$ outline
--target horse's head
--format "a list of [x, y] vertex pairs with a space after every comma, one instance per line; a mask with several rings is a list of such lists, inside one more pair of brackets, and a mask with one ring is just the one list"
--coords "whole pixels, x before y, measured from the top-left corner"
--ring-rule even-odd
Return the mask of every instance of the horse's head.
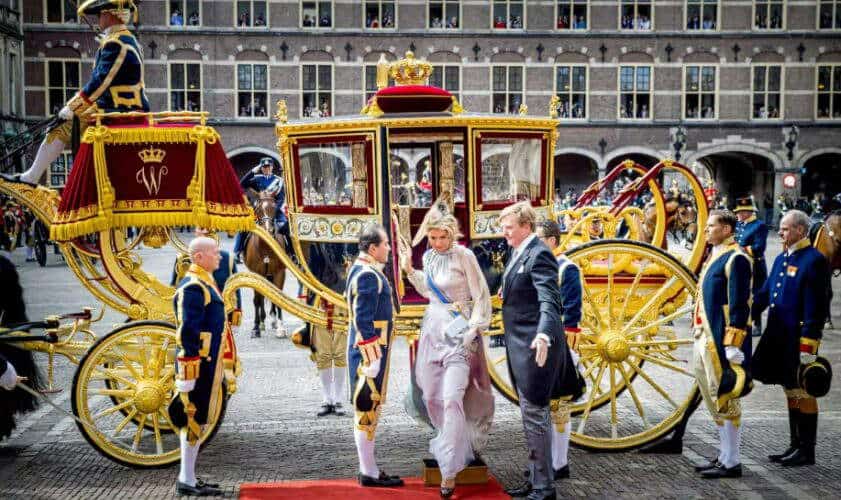
[[274, 234], [275, 228], [274, 222], [277, 205], [277, 203], [274, 192], [264, 191], [258, 194], [259, 196], [254, 205], [254, 210], [258, 224], [271, 234]]
[[816, 249], [820, 251], [827, 259], [833, 271], [841, 271], [841, 211], [837, 211], [829, 215], [816, 231], [810, 231], [812, 242]]

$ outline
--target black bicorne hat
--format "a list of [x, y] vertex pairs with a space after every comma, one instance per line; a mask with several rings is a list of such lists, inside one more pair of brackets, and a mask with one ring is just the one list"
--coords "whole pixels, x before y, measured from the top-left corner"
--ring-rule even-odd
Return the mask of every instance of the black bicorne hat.
[[825, 395], [829, 392], [832, 378], [832, 370], [829, 362], [825, 357], [818, 356], [814, 362], [800, 366], [798, 373], [798, 383], [801, 388], [812, 397], [821, 397]]

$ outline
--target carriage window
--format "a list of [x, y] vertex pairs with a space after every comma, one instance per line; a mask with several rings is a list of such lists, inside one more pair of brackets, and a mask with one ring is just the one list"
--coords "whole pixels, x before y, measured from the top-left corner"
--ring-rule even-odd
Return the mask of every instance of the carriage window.
[[538, 138], [487, 138], [483, 137], [480, 144], [481, 154], [481, 197], [482, 203], [501, 203], [527, 199], [537, 199], [540, 194], [542, 165], [542, 141]]
[[392, 148], [390, 163], [390, 176], [392, 180], [392, 199], [396, 204], [416, 208], [425, 208], [431, 206], [434, 193], [433, 187], [432, 170], [430, 159], [430, 148]]
[[364, 138], [361, 138], [339, 142], [305, 142], [296, 147], [298, 166], [298, 200], [303, 206], [314, 207], [346, 207], [363, 209], [369, 207], [373, 200], [368, 196], [372, 186], [370, 175], [372, 160], [372, 152], [371, 143]]

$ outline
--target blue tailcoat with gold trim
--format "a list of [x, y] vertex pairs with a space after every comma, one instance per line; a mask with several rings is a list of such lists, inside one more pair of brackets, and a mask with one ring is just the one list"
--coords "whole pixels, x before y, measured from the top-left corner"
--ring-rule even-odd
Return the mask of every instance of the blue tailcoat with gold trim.
[[799, 352], [816, 353], [821, 338], [827, 310], [826, 295], [827, 282], [830, 276], [829, 266], [824, 256], [804, 239], [792, 246], [790, 256], [785, 252], [776, 257], [768, 278], [754, 299], [754, 310], [760, 312], [768, 308], [767, 326], [758, 344], [754, 364], [754, 377], [764, 383], [782, 385], [787, 389], [798, 389], [797, 372], [800, 365]]
[[[561, 315], [565, 332], [580, 332], [579, 324], [582, 314], [582, 283], [580, 267], [563, 254], [556, 254], [556, 258], [559, 268], [559, 280]], [[586, 384], [573, 361], [569, 347], [565, 345], [564, 360], [559, 371], [553, 390], [552, 398], [577, 400], [586, 390]]]
[[106, 35], [100, 42], [100, 46], [96, 54], [94, 66], [90, 79], [68, 105], [75, 112], [81, 108], [85, 109], [94, 103], [102, 110], [108, 112], [149, 111], [150, 107], [145, 91], [144, 74], [142, 51], [134, 35], [123, 26]]
[[[710, 261], [704, 268], [700, 277], [698, 299], [694, 321], [696, 326], [708, 329], [712, 336], [721, 370], [718, 396], [740, 397], [747, 394], [751, 387], [751, 360], [752, 348], [751, 339], [747, 332], [750, 325], [751, 295], [751, 276], [752, 264], [750, 258], [734, 243]], [[738, 373], [725, 356], [725, 346], [735, 346], [743, 351], [745, 358], [741, 366], [744, 373]]]
[[[181, 282], [174, 297], [177, 332], [177, 377], [184, 380], [196, 380], [195, 388], [189, 392], [189, 400], [196, 408], [195, 421], [200, 425], [206, 424], [210, 408], [219, 403], [216, 399], [220, 396], [219, 386], [223, 380], [222, 343], [226, 322], [224, 305], [221, 296], [211, 275], [194, 264], [190, 268]], [[179, 425], [178, 410], [180, 400], [177, 396], [169, 409], [175, 425]]]
[[[345, 294], [349, 309], [348, 358], [349, 381], [352, 392], [352, 400], [356, 413], [356, 427], [361, 430], [367, 430], [371, 439], [376, 426], [380, 406], [385, 402], [388, 374], [388, 353], [391, 340], [393, 323], [393, 308], [391, 287], [387, 279], [366, 256], [360, 256], [349, 270]], [[365, 377], [359, 370], [363, 362], [363, 357], [359, 346], [373, 343], [379, 344], [382, 353], [380, 369], [375, 378]]]
[[736, 227], [735, 240], [753, 260], [753, 290], [754, 295], [762, 286], [767, 278], [767, 266], [765, 260], [765, 255], [768, 233], [768, 227], [754, 215], [744, 222], [738, 222]]

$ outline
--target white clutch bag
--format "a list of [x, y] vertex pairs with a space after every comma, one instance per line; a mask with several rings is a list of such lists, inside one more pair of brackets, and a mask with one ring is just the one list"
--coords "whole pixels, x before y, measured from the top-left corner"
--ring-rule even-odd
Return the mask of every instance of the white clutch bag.
[[470, 327], [468, 320], [461, 314], [457, 314], [453, 319], [446, 327], [444, 333], [446, 340], [453, 342], [461, 342], [464, 334], [466, 334]]

